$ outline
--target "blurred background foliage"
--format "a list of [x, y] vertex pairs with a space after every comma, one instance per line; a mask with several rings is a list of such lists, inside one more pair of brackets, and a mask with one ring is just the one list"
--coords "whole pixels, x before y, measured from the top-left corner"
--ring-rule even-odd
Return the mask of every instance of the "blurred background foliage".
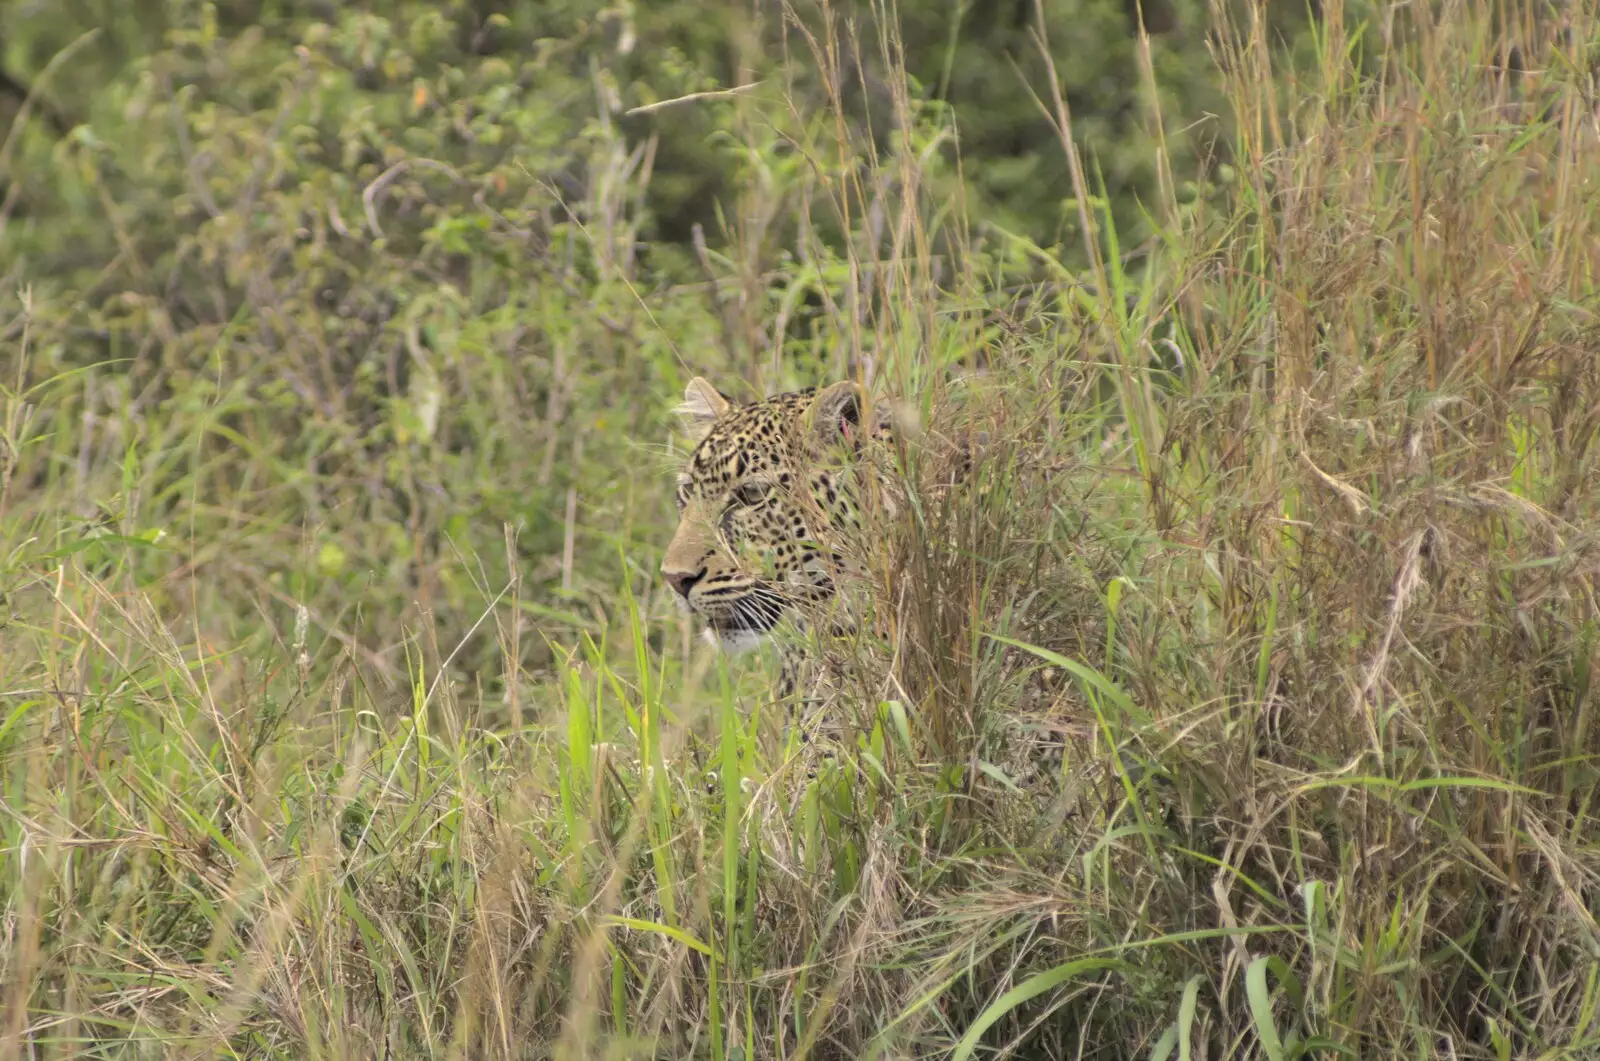
[[[1186, 175], [1215, 150], [1224, 103], [1210, 50], [1207, 0], [1149, 0], [1142, 8], [1160, 100], [1147, 100], [1136, 49], [1141, 6], [1130, 0], [1023, 0], [914, 0], [896, 5], [747, 2], [648, 4], [572, 0], [346, 3], [284, 0], [197, 3], [184, 0], [9, 0], [0, 7], [0, 89], [8, 117], [54, 57], [91, 29], [98, 34], [74, 53], [65, 74], [40, 87], [38, 132], [20, 152], [16, 168], [42, 178], [24, 190], [17, 213], [48, 219], [83, 212], [71, 188], [53, 188], [41, 150], [83, 122], [94, 134], [76, 146], [140, 174], [116, 149], [182, 89], [185, 109], [266, 116], [280, 103], [299, 47], [309, 49], [318, 74], [298, 93], [310, 128], [345, 145], [307, 158], [360, 181], [396, 149], [449, 162], [469, 178], [494, 176], [492, 161], [516, 157], [528, 170], [575, 179], [581, 166], [564, 151], [588, 120], [691, 92], [769, 81], [805, 82], [800, 102], [824, 103], [806, 37], [831, 21], [836, 33], [873, 28], [886, 13], [897, 16], [905, 70], [923, 105], [952, 107], [960, 125], [965, 181], [974, 217], [1011, 227], [1048, 246], [1072, 220], [1061, 204], [1072, 194], [1060, 147], [1036, 99], [1046, 77], [1036, 42], [1041, 23], [1082, 139], [1091, 148], [1127, 231], [1136, 231], [1137, 201], [1154, 198], [1157, 142], [1148, 119], [1155, 102], [1166, 116], [1174, 168]], [[630, 140], [658, 137], [643, 237], [685, 243], [695, 223], [711, 226], [737, 181], [737, 164], [718, 132], [729, 130], [725, 108], [684, 107], [623, 121]], [[895, 58], [849, 45], [842, 47], [840, 93], [883, 142], [894, 119], [889, 101]], [[1303, 33], [1309, 8], [1287, 3], [1269, 7], [1273, 30], [1289, 43]], [[34, 254], [64, 253], [45, 239]], [[85, 259], [107, 245], [79, 243]]]
[[[1071, 263], [1083, 255], [1063, 150], [1038, 97], [1049, 98], [1041, 24], [1093, 171], [1106, 187], [1126, 246], [1138, 250], [1163, 141], [1190, 197], [1225, 133], [1203, 2], [1159, 0], [1144, 10], [1159, 101], [1143, 98], [1136, 6], [1123, 0], [1063, 0], [993, 4], [920, 0], [899, 5], [897, 24], [880, 5], [599, 3], [592, 0], [361, 3], [158, 0], [9, 0], [0, 7], [0, 117], [11, 129], [0, 168], [0, 298], [31, 288], [34, 378], [100, 366], [45, 416], [80, 419], [89, 429], [48, 435], [61, 451], [33, 466], [36, 484], [67, 482], [80, 517], [193, 530], [219, 553], [200, 589], [219, 617], [244, 596], [309, 602], [318, 620], [378, 652], [408, 600], [442, 612], [451, 636], [465, 632], [474, 592], [434, 560], [476, 555], [503, 580], [518, 556], [534, 599], [580, 629], [594, 619], [614, 583], [619, 527], [660, 533], [660, 494], [633, 495], [634, 473], [658, 477], [666, 400], [695, 372], [767, 392], [839, 374], [855, 356], [835, 293], [849, 287], [849, 240], [880, 237], [886, 204], [837, 192], [913, 150], [936, 237], [961, 242], [1001, 289], [1037, 279], [1041, 246]], [[121, 454], [134, 444], [147, 497], [126, 496]], [[333, 618], [357, 580], [365, 586], [364, 614]], [[889, 83], [912, 88], [908, 106], [897, 108]], [[44, 508], [61, 502], [52, 489], [27, 495]], [[497, 539], [505, 525], [517, 530], [515, 554]], [[202, 423], [205, 444], [182, 445]]]

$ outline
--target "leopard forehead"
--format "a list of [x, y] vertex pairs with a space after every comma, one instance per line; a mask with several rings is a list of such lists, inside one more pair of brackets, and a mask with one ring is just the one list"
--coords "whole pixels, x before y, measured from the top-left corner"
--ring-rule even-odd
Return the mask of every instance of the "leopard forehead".
[[687, 486], [700, 488], [732, 485], [756, 473], [792, 471], [797, 462], [795, 438], [798, 419], [815, 393], [809, 390], [772, 397], [760, 402], [734, 408], [716, 422], [691, 455], [682, 482]]

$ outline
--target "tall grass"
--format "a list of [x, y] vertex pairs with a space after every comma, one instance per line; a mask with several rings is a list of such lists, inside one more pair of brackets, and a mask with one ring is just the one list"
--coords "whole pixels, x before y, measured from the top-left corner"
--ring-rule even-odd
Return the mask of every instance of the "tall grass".
[[[1229, 152], [1207, 174], [1165, 174], [1148, 243], [1123, 246], [1065, 98], [1034, 86], [1075, 173], [1078, 247], [1050, 247], [970, 220], [930, 190], [959, 158], [947, 116], [908, 89], [890, 9], [790, 14], [790, 63], [838, 89], [864, 49], [892, 89], [892, 128], [867, 130], [841, 92], [814, 113], [780, 85], [717, 98], [749, 169], [718, 251], [700, 240], [701, 285], [652, 285], [632, 246], [647, 162], [605, 117], [594, 131], [590, 195], [548, 234], [532, 300], [484, 277], [412, 304], [385, 333], [408, 358], [381, 402], [336, 386], [345, 341], [330, 333], [276, 362], [237, 355], [303, 306], [295, 278], [247, 256], [231, 319], [183, 334], [132, 293], [128, 310], [166, 352], [157, 366], [61, 368], [74, 311], [6, 293], [0, 419], [1, 1052], [6, 1056], [470, 1057], [1591, 1057], [1600, 1049], [1594, 705], [1600, 214], [1595, 5], [1329, 3], [1308, 55], [1278, 49], [1253, 5], [1216, 5], [1215, 56], [1232, 105]], [[669, 380], [720, 366], [760, 390], [843, 373], [920, 407], [923, 430], [894, 455], [905, 505], [873, 510], [854, 635], [815, 638], [831, 692], [821, 748], [794, 740], [765, 660], [717, 657], [654, 589], [654, 561], [670, 527]], [[261, 182], [214, 206], [219, 219], [251, 216]], [[347, 218], [383, 201], [346, 188]], [[406, 271], [373, 240], [351, 251]]]

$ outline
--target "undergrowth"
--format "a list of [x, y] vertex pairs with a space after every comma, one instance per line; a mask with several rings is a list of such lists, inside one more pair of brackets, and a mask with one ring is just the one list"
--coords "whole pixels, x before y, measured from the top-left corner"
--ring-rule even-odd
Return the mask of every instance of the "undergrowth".
[[[601, 76], [573, 139], [506, 127], [415, 99], [417, 133], [352, 178], [312, 161], [378, 114], [329, 106], [361, 91], [331, 46], [287, 61], [275, 121], [175, 93], [133, 93], [126, 120], [147, 123], [142, 159], [82, 135], [57, 150], [66, 187], [104, 210], [123, 251], [86, 289], [16, 274], [0, 297], [0, 882], [0, 1051], [7, 1057], [1049, 1058], [1592, 1057], [1600, 1050], [1600, 856], [1593, 827], [1600, 393], [1598, 23], [1595, 5], [1328, 3], [1309, 52], [1283, 52], [1252, 5], [1216, 5], [1212, 35], [1228, 154], [1194, 175], [1161, 171], [1147, 242], [1122, 246], [1094, 156], [1049, 80], [1032, 86], [1073, 175], [1074, 247], [1048, 246], [968, 216], [940, 177], [963, 165], [949, 112], [915, 94], [899, 62], [894, 20], [792, 17], [789, 61], [830, 76], [871, 66], [893, 91], [889, 130], [868, 128], [839, 98], [809, 110], [776, 84], [676, 103], [714, 109], [742, 173], [721, 234], [691, 256], [640, 244], [651, 149], [614, 122]], [[720, 657], [668, 602], [654, 571], [672, 523], [670, 404], [696, 373], [739, 397], [848, 375], [919, 408], [924, 432], [899, 448], [904, 511], [877, 514], [859, 596], [870, 617], [843, 646], [827, 757], [795, 740], [765, 656]], [[185, 54], [220, 78], [236, 45], [197, 33]], [[481, 140], [454, 166], [420, 152], [470, 127]], [[140, 185], [140, 164], [179, 158], [186, 186]], [[156, 243], [140, 226], [161, 194], [178, 220]], [[1153, 104], [1140, 121], [1157, 141], [1182, 136]]]

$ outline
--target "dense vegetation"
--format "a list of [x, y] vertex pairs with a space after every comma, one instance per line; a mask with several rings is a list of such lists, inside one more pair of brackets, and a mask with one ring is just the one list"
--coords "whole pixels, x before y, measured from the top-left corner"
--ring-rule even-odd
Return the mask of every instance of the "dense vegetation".
[[[632, 2], [5, 1], [0, 13], [0, 951], [0, 1057], [1593, 1057], [1600, 1048], [1600, 851], [1592, 824], [1600, 459], [1600, 4], [1507, 2], [1273, 4], [1067, 0], [1035, 4], [637, 4]], [[918, 406], [927, 431], [898, 452], [910, 511], [881, 521], [858, 594], [873, 614], [848, 644], [827, 747], [801, 746], [770, 697], [772, 659], [718, 657], [665, 598], [654, 569], [672, 526], [673, 402], [697, 373], [743, 397], [849, 375]]]

